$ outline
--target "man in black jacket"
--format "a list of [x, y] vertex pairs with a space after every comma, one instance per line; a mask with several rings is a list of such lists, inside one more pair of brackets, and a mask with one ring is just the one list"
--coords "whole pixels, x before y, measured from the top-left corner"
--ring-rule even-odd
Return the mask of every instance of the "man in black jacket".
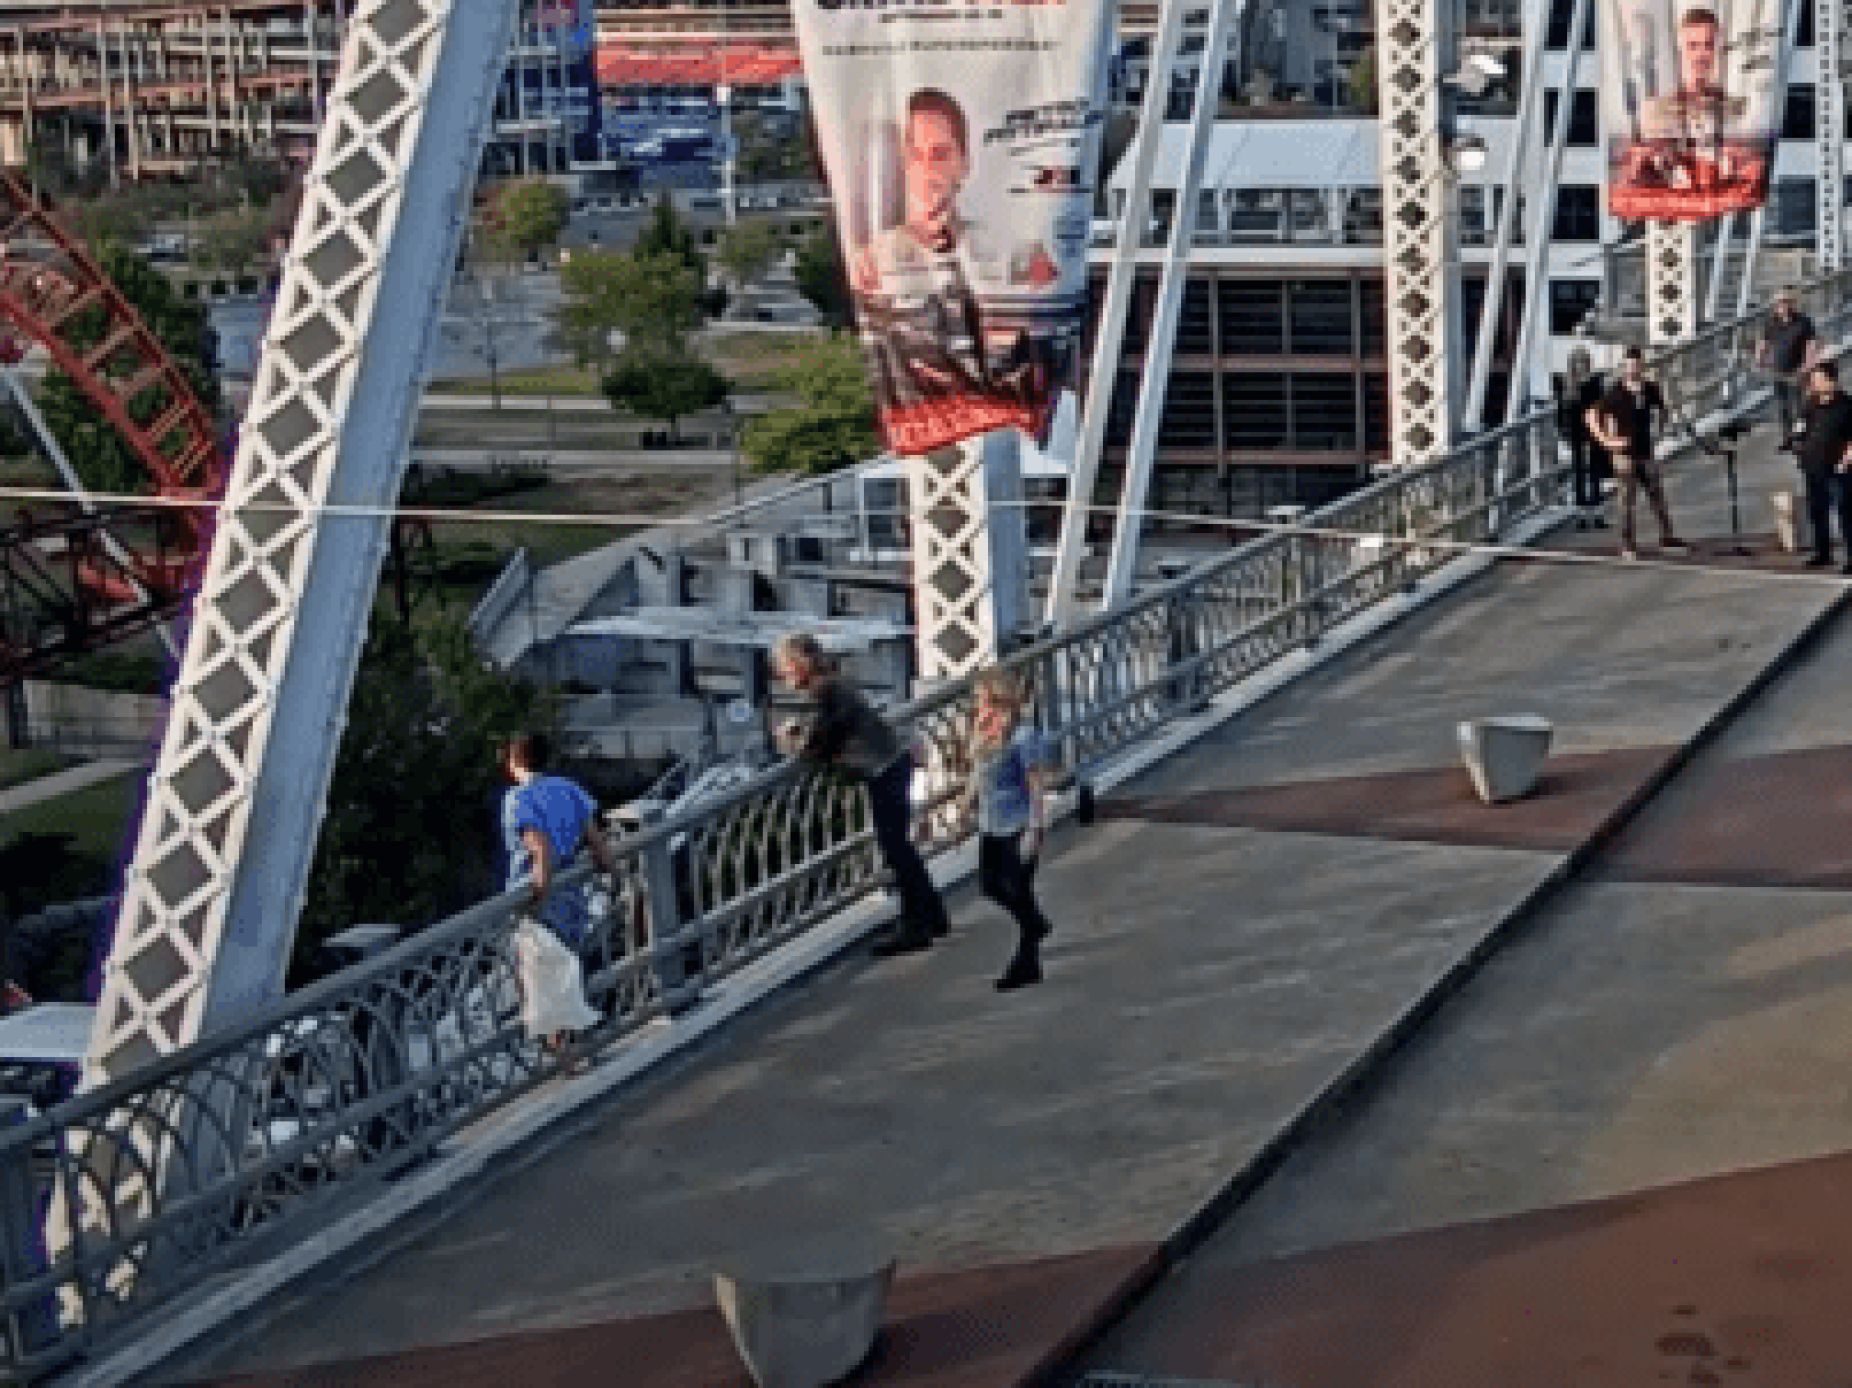
[[1624, 559], [1637, 559], [1635, 516], [1638, 493], [1644, 490], [1660, 526], [1662, 550], [1686, 552], [1691, 547], [1675, 534], [1655, 453], [1655, 428], [1668, 411], [1660, 386], [1647, 379], [1643, 351], [1631, 346], [1623, 355], [1619, 382], [1600, 402], [1584, 413], [1591, 435], [1610, 452], [1619, 486], [1621, 515], [1621, 554]]
[[897, 928], [876, 941], [873, 952], [878, 958], [924, 950], [950, 929], [946, 909], [912, 840], [910, 791], [914, 762], [909, 748], [864, 698], [837, 673], [814, 637], [799, 634], [781, 639], [774, 655], [780, 679], [815, 702], [815, 714], [808, 726], [795, 721], [782, 728], [780, 740], [787, 750], [812, 762], [830, 765], [861, 781], [867, 788], [873, 832], [879, 850], [894, 875], [903, 908]]
[[1852, 399], [1839, 389], [1836, 366], [1831, 362], [1818, 362], [1809, 374], [1809, 390], [1794, 448], [1804, 476], [1814, 551], [1806, 565], [1815, 569], [1832, 563], [1831, 521], [1836, 501], [1842, 541], [1847, 545], [1848, 559], [1842, 572], [1852, 575]]

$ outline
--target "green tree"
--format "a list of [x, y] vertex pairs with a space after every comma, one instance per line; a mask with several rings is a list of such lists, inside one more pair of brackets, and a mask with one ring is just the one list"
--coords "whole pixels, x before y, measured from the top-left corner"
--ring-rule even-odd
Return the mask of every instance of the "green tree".
[[568, 221], [571, 201], [563, 189], [542, 179], [524, 179], [500, 185], [484, 210], [483, 221], [491, 242], [509, 260], [527, 257], [556, 244]]
[[717, 317], [725, 308], [727, 296], [723, 289], [709, 289], [706, 260], [697, 247], [694, 236], [681, 222], [675, 211], [668, 192], [664, 191], [654, 207], [651, 219], [632, 249], [636, 256], [671, 255], [679, 259], [694, 273], [701, 307], [707, 317]]
[[[169, 281], [132, 250], [116, 243], [104, 243], [97, 252], [102, 267], [180, 367], [192, 389], [216, 421], [222, 402], [216, 372], [216, 340], [203, 305], [182, 300]], [[117, 430], [63, 371], [48, 369], [36, 401], [48, 425], [87, 487], [102, 492], [145, 491], [151, 482], [144, 467]], [[82, 351], [100, 343], [107, 319], [102, 307], [92, 307], [68, 326], [67, 337]], [[172, 404], [163, 389], [154, 385], [128, 403], [129, 412], [140, 423], [150, 423]]]
[[798, 248], [793, 274], [799, 291], [818, 311], [826, 325], [832, 328], [848, 328], [852, 319], [852, 307], [846, 269], [834, 231], [828, 225], [819, 225]]
[[615, 354], [609, 338], [613, 330], [623, 333], [627, 346], [673, 354], [685, 353], [687, 336], [702, 325], [701, 288], [696, 271], [674, 253], [640, 251], [630, 255], [619, 253], [577, 254], [561, 270], [561, 296], [556, 315], [560, 339], [581, 366], [609, 363]]
[[1377, 68], [1377, 52], [1373, 43], [1364, 49], [1350, 71], [1348, 79], [1348, 92], [1350, 105], [1364, 113], [1374, 115], [1378, 109]]
[[742, 433], [742, 447], [756, 471], [822, 475], [863, 461], [880, 451], [873, 398], [859, 344], [848, 334], [834, 334], [796, 347], [793, 361], [779, 372], [779, 383], [802, 400], [797, 408], [770, 412], [749, 422]]
[[261, 210], [246, 212], [229, 212], [221, 214], [202, 229], [197, 255], [199, 262], [208, 268], [220, 270], [241, 278], [268, 258], [272, 237], [269, 214]]
[[761, 276], [778, 262], [786, 247], [786, 239], [777, 223], [760, 221], [739, 224], [724, 234], [716, 253], [717, 261], [741, 286]]
[[670, 426], [671, 436], [678, 437], [679, 419], [722, 403], [729, 394], [729, 383], [711, 364], [687, 350], [648, 345], [627, 347], [601, 381], [601, 387], [613, 404], [648, 418], [665, 420]]
[[448, 618], [409, 630], [396, 623], [378, 623], [364, 649], [349, 705], [294, 951], [298, 981], [330, 935], [360, 922], [391, 922], [415, 930], [447, 917], [498, 889], [495, 816], [501, 782], [496, 750], [502, 738], [524, 728], [553, 729], [557, 711], [550, 695], [529, 682], [486, 666], [461, 623]]

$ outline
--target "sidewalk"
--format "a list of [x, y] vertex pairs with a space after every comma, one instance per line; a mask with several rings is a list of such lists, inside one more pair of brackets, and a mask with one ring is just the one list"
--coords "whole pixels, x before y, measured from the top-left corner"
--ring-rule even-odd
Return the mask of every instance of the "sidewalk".
[[[1159, 1246], [1261, 1158], [1426, 995], [1839, 598], [1839, 582], [1646, 563], [1629, 567], [1516, 562], [1436, 602], [1228, 723], [1106, 800], [1103, 824], [1056, 834], [1042, 884], [1056, 926], [1042, 987], [1002, 998], [989, 987], [1011, 944], [1001, 913], [964, 895], [951, 940], [927, 955], [883, 963], [853, 957], [743, 1018], [702, 1050], [542, 1139], [527, 1156], [365, 1257], [307, 1280], [164, 1381], [267, 1370], [291, 1383], [358, 1382], [390, 1371], [399, 1383], [489, 1382], [512, 1362], [529, 1385], [621, 1381], [637, 1387], [741, 1382], [711, 1304], [710, 1273], [733, 1253], [844, 1224], [875, 1232], [902, 1262], [887, 1354], [866, 1382], [996, 1385], [1020, 1381], [1149, 1267]], [[1552, 718], [1562, 754], [1535, 800], [1493, 810], [1474, 801], [1453, 745], [1457, 719], [1522, 709]], [[1684, 472], [1675, 491], [1688, 533], [1704, 533], [1710, 474]], [[1559, 1198], [1546, 1186], [1513, 1194], [1523, 1205]], [[1454, 1179], [1427, 1167], [1412, 1178], [1420, 1189]], [[1766, 457], [1755, 466], [1764, 486], [1781, 474]]]
[[0, 791], [0, 817], [36, 804], [127, 774], [144, 772], [148, 769], [143, 762], [107, 758], [86, 762]]

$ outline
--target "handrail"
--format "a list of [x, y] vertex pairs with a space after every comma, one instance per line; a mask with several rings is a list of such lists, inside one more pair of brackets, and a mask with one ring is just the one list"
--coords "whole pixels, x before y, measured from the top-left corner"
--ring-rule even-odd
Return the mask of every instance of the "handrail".
[[[525, 894], [511, 891], [483, 902], [204, 1039], [0, 1135], [0, 1371], [32, 1379], [87, 1350], [126, 1336], [205, 1275], [353, 1200], [552, 1072], [552, 1063], [523, 1033], [511, 943]], [[1312, 514], [1301, 528], [1266, 534], [1010, 657], [1065, 770], [1080, 773], [1456, 559], [1459, 546], [1493, 542], [1561, 506], [1567, 472], [1550, 408], [1480, 435], [1432, 462], [1390, 475]], [[588, 996], [605, 1017], [596, 1038], [607, 1042], [700, 1004], [708, 986], [827, 919], [880, 882], [862, 791], [787, 762], [618, 843], [616, 872], [595, 881], [584, 863], [561, 874], [563, 890], [596, 885], [593, 932], [583, 948]], [[967, 679], [901, 707], [935, 793], [918, 818], [928, 852], [964, 843], [972, 828], [960, 804], [973, 686]], [[1700, 416], [1743, 411], [1761, 398], [1741, 369], [1762, 312], [1707, 331], [1653, 363]], [[1852, 272], [1808, 285], [1803, 297], [1829, 342], [1852, 329]], [[36, 1233], [51, 1206], [77, 1237], [49, 1267]]]

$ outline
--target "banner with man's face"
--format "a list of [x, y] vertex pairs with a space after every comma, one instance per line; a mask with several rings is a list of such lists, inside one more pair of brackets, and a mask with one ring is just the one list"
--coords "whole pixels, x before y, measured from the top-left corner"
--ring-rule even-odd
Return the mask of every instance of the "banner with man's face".
[[880, 420], [887, 444], [897, 455], [912, 456], [1002, 427], [1043, 435], [1062, 386], [1072, 384], [1087, 286], [1085, 256], [1104, 114], [1104, 65], [1113, 12], [1105, 0], [1016, 0], [1012, 3], [974, 3], [969, 0], [793, 0], [799, 40], [861, 336], [872, 358]]
[[1609, 209], [1613, 215], [1628, 220], [1696, 221], [1764, 204], [1782, 119], [1785, 0], [1597, 0], [1601, 16], [1602, 102], [1609, 167]]

